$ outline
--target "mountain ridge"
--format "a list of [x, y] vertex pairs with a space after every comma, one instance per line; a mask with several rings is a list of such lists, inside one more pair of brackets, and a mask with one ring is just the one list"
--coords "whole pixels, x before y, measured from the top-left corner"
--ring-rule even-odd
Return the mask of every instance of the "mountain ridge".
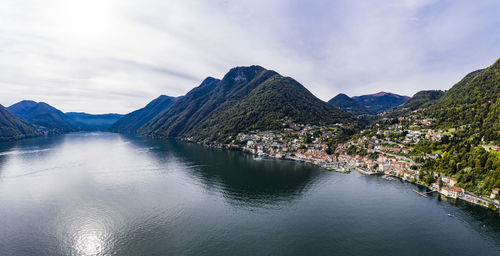
[[35, 125], [43, 127], [50, 133], [58, 134], [63, 133], [69, 132], [78, 131], [78, 128], [73, 125], [71, 119], [64, 114], [63, 112], [44, 102], [36, 102], [28, 100], [24, 100], [14, 104], [8, 107], [8, 109], [28, 122]]
[[[311, 122], [315, 124], [333, 122], [357, 121], [353, 115], [318, 99], [298, 82], [289, 77], [283, 77], [276, 72], [255, 65], [253, 66], [232, 68], [221, 80], [204, 80], [200, 85], [187, 93], [185, 97], [159, 116], [152, 120], [138, 131], [142, 135], [157, 137], [191, 137], [196, 139], [209, 138], [215, 140], [220, 140], [234, 135], [238, 132], [250, 129], [275, 129], [281, 127], [283, 121], [290, 119], [295, 122]], [[294, 104], [287, 102], [292, 100]]]
[[0, 141], [12, 140], [23, 139], [21, 138], [33, 137], [41, 134], [33, 126], [14, 114], [9, 110], [0, 104]]
[[146, 123], [153, 119], [157, 115], [170, 107], [174, 102], [178, 100], [183, 97], [173, 97], [164, 95], [160, 95], [160, 96], [150, 102], [144, 107], [140, 109], [136, 110], [124, 115], [107, 129], [112, 132], [117, 132], [129, 134], [136, 134], [139, 129]]
[[363, 105], [345, 94], [341, 93], [340, 93], [328, 101], [328, 103], [334, 106], [349, 112], [355, 115], [371, 115], [375, 114], [375, 113], [369, 110]]
[[400, 95], [392, 93], [386, 92], [378, 92], [378, 93], [356, 96], [352, 97], [352, 99], [357, 101], [364, 106], [370, 111], [374, 112], [377, 114], [384, 112], [399, 106], [407, 102], [411, 98], [408, 96]]

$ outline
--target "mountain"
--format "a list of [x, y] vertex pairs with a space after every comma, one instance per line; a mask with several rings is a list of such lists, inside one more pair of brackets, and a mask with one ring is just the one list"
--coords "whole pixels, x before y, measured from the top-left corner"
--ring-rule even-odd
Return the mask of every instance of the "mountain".
[[120, 119], [124, 115], [116, 114], [100, 114], [96, 115], [92, 114], [77, 112], [69, 112], [64, 114], [70, 118], [70, 123], [76, 127], [80, 130], [87, 131], [105, 131], [113, 124]]
[[384, 117], [397, 117], [402, 116], [412, 111], [419, 109], [423, 109], [428, 107], [433, 104], [443, 96], [445, 92], [440, 90], [424, 90], [418, 92], [414, 95], [404, 104], [388, 112]]
[[478, 137], [485, 137], [486, 140], [500, 141], [500, 105], [500, 59], [488, 68], [472, 72], [466, 76], [449, 90], [425, 112], [427, 117], [436, 119], [435, 123], [437, 127], [445, 128], [452, 127], [467, 126], [471, 136], [474, 134]]
[[381, 92], [373, 94], [351, 97], [355, 100], [364, 106], [370, 111], [378, 114], [389, 110], [399, 106], [407, 102], [410, 97], [395, 94], [386, 92]]
[[15, 115], [10, 111], [6, 108], [0, 104], [0, 141], [8, 140], [12, 140], [35, 136], [39, 135], [39, 134], [34, 127], [23, 120], [19, 117]]
[[255, 130], [270, 130], [282, 128], [285, 123], [290, 122], [305, 124], [325, 124], [342, 123], [354, 125], [358, 125], [358, 120], [351, 114], [318, 99], [299, 83], [290, 77], [284, 77], [273, 71], [257, 66], [232, 68], [221, 80], [208, 77], [197, 87], [187, 93], [185, 97], [176, 102], [167, 110], [156, 117], [145, 125], [139, 130], [139, 134], [157, 137], [189, 137], [195, 140], [210, 139], [224, 141], [240, 132]]
[[402, 108], [411, 110], [415, 110], [420, 108], [429, 106], [429, 105], [438, 100], [443, 96], [445, 92], [440, 90], [424, 90], [418, 92], [414, 95], [404, 104], [400, 107]]
[[68, 117], [61, 111], [53, 107], [46, 103], [42, 102], [37, 103], [37, 102], [25, 100], [17, 103], [7, 108], [12, 112], [25, 120], [30, 123], [44, 128], [47, 132], [56, 134], [75, 131], [79, 129], [70, 123], [73, 121]]
[[152, 101], [143, 108], [137, 110], [125, 115], [112, 125], [110, 126], [108, 130], [114, 132], [124, 133], [131, 134], [136, 134], [139, 128], [151, 120], [159, 114], [167, 109], [181, 97], [173, 97], [162, 95]]
[[330, 104], [353, 114], [354, 115], [369, 115], [376, 114], [367, 109], [367, 108], [357, 101], [344, 94], [341, 93], [336, 96], [328, 101]]
[[454, 176], [458, 181], [458, 185], [471, 192], [483, 195], [489, 195], [494, 188], [500, 187], [500, 153], [493, 148], [500, 146], [500, 59], [488, 68], [470, 73], [457, 83], [438, 100], [422, 112], [420, 117], [433, 121], [430, 128], [436, 130], [440, 129], [445, 131], [445, 135], [441, 141], [426, 145], [416, 145], [430, 152], [437, 150], [443, 152], [440, 158], [434, 159], [426, 159], [424, 165], [426, 171], [443, 173]]

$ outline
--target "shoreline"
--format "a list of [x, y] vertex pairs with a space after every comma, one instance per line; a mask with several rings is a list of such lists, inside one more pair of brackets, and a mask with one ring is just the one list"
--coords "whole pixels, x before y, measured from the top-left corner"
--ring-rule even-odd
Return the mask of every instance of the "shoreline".
[[[236, 149], [254, 156], [261, 157], [265, 157], [273, 159], [289, 160], [299, 162], [308, 163], [326, 170], [326, 171], [330, 171], [342, 173], [349, 173], [354, 170], [364, 175], [384, 175], [399, 179], [402, 181], [419, 186], [425, 187], [428, 191], [427, 192], [435, 192], [448, 198], [459, 199], [476, 206], [480, 206], [491, 210], [499, 214], [500, 214], [500, 203], [497, 203], [492, 200], [474, 194], [470, 192], [466, 191], [461, 195], [456, 198], [446, 196], [438, 191], [433, 190], [432, 187], [422, 183], [414, 182], [392, 174], [385, 174], [382, 172], [375, 172], [368, 170], [364, 170], [358, 167], [348, 165], [350, 164], [337, 162], [335, 163], [324, 163], [322, 164], [315, 161], [304, 159], [299, 159], [291, 157], [279, 157], [267, 155], [263, 156], [260, 156], [251, 152], [243, 150], [239, 148], [230, 148], [232, 149]], [[348, 171], [337, 171], [336, 169], [340, 167], [342, 169], [348, 169]], [[496, 207], [496, 209], [489, 208], [489, 203]], [[428, 193], [433, 194], [435, 193]]]
[[[422, 186], [426, 188], [430, 191], [436, 192], [441, 195], [445, 196], [447, 198], [459, 199], [471, 204], [492, 210], [500, 215], [500, 203], [497, 203], [492, 200], [474, 194], [470, 192], [466, 191], [461, 195], [456, 198], [446, 196], [438, 191], [433, 190], [431, 186], [417, 182], [414, 182], [392, 174], [386, 174], [382, 172], [375, 172], [368, 170], [364, 170], [358, 167], [350, 165], [346, 163], [337, 162], [329, 163], [321, 163], [317, 161], [308, 159], [300, 159], [293, 157], [282, 156], [280, 157], [275, 156], [266, 154], [262, 155], [257, 154], [239, 147], [228, 147], [224, 144], [210, 145], [185, 139], [181, 141], [195, 143], [201, 145], [208, 148], [228, 149], [237, 150], [242, 152], [247, 153], [253, 156], [285, 160], [289, 160], [299, 162], [308, 163], [320, 168], [330, 171], [339, 167], [343, 169], [348, 168], [350, 172], [339, 172], [342, 173], [349, 173], [354, 170], [364, 175], [386, 175], [418, 186]], [[492, 204], [496, 209], [490, 208], [489, 204]]]

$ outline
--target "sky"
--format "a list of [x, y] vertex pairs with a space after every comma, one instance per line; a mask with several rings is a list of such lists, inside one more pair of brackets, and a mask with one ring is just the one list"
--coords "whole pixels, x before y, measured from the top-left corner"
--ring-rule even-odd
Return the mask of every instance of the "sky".
[[231, 0], [83, 0], [2, 0], [0, 7], [0, 104], [7, 106], [24, 99], [46, 102], [66, 112], [72, 111], [94, 113], [127, 113], [141, 107], [160, 95], [179, 96], [198, 86], [206, 76], [221, 78], [231, 67], [257, 64], [299, 81], [317, 97], [326, 101], [340, 92], [352, 96], [386, 91], [410, 96], [420, 90], [431, 89], [448, 89], [469, 72], [489, 66], [500, 57], [500, 1], [496, 0], [323, 0]]

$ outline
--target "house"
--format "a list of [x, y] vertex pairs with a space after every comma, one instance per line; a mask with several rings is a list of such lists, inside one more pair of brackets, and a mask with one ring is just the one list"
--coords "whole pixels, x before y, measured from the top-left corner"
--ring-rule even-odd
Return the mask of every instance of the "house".
[[448, 197], [455, 198], [455, 199], [459, 197], [459, 196], [463, 194], [464, 190], [462, 188], [458, 187], [455, 187], [451, 188], [448, 192]]
[[399, 169], [395, 171], [395, 172], [398, 177], [402, 177], [403, 175], [403, 170]]
[[410, 180], [412, 175], [411, 173], [407, 171], [403, 171], [403, 179], [406, 180]]
[[442, 194], [448, 197], [455, 198], [455, 199], [459, 197], [459, 196], [463, 194], [464, 190], [463, 189], [459, 187], [454, 187], [452, 188], [444, 186], [441, 189], [441, 194]]
[[390, 166], [390, 164], [385, 164], [384, 162], [380, 162], [379, 161], [378, 166], [379, 171], [384, 171], [384, 172], [389, 170]]
[[411, 149], [405, 148], [404, 149], [403, 148], [401, 152], [405, 154], [409, 154], [411, 151]]
[[459, 187], [454, 187], [453, 190], [456, 194], [457, 197], [463, 195], [464, 191], [464, 189]]
[[500, 188], [496, 188], [492, 190], [492, 192], [490, 196], [491, 199], [493, 199], [497, 198], [500, 191]]
[[409, 164], [404, 162], [393, 162], [393, 166], [398, 169], [404, 169], [409, 167]]
[[449, 184], [450, 178], [450, 176], [444, 176], [443, 178], [442, 176], [442, 180], [445, 184]]
[[432, 184], [431, 190], [436, 191], [438, 191], [439, 193], [441, 185], [437, 180], [436, 182]]
[[451, 186], [455, 186], [456, 182], [457, 184], [457, 179], [452, 177], [449, 179], [449, 185]]
[[369, 162], [366, 164], [368, 168], [372, 169], [377, 168], [375, 167], [379, 164], [375, 162]]
[[452, 189], [448, 187], [444, 186], [441, 189], [440, 193], [447, 197], [451, 197]]

